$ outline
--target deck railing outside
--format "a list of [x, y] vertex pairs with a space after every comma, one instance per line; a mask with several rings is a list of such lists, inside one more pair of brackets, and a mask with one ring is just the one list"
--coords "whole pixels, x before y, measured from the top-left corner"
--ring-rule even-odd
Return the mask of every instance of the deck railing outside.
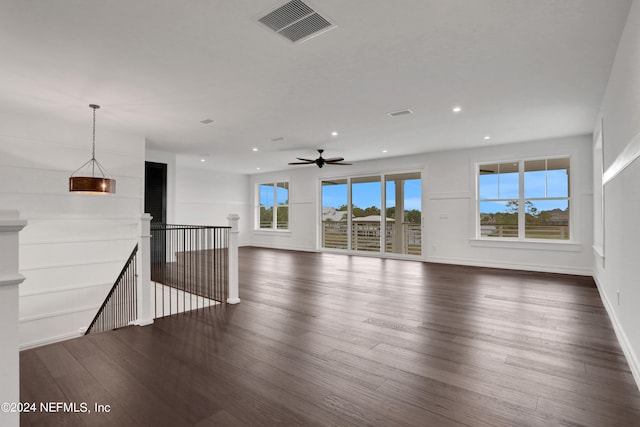
[[[569, 239], [569, 225], [533, 225], [527, 224], [525, 227], [525, 238], [544, 239], [565, 240]], [[481, 237], [514, 238], [518, 238], [518, 224], [481, 224]]]
[[[385, 251], [388, 253], [399, 253], [413, 255], [420, 255], [422, 244], [422, 231], [421, 224], [415, 223], [402, 223], [399, 228], [395, 222], [387, 222], [385, 229]], [[352, 224], [352, 249], [358, 251], [363, 251], [380, 252], [380, 238], [381, 228], [380, 223], [372, 222], [365, 222], [359, 223], [354, 221]], [[322, 244], [324, 248], [341, 249], [347, 249], [348, 245], [348, 223], [345, 221], [323, 221], [322, 228]], [[397, 232], [405, 233], [402, 241], [405, 245], [401, 248], [393, 248], [394, 236]]]

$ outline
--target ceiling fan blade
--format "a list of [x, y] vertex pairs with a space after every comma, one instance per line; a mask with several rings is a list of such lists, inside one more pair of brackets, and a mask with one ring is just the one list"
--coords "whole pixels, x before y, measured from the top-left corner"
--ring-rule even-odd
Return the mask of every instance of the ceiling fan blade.
[[315, 160], [303, 158], [297, 157], [298, 160], [309, 162], [315, 162]]
[[304, 165], [316, 163], [313, 161], [306, 161], [304, 162], [293, 162], [287, 163], [290, 165]]
[[331, 162], [326, 164], [333, 165], [352, 165], [352, 163], [341, 163], [335, 162]]
[[336, 157], [332, 158], [324, 159], [326, 163], [342, 161], [345, 159], [342, 157]]

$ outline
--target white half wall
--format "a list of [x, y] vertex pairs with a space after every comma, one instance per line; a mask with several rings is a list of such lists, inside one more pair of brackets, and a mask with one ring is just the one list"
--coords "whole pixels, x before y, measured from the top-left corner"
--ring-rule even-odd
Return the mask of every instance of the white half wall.
[[[602, 223], [595, 228], [602, 233], [603, 246], [594, 255], [594, 273], [604, 302], [637, 383], [640, 387], [640, 293], [640, 223], [637, 216], [640, 211], [640, 161], [638, 157], [637, 142], [640, 137], [640, 42], [640, 1], [634, 0], [622, 38], [620, 42], [602, 105], [601, 114], [597, 122], [598, 128], [603, 122], [602, 144], [604, 155], [604, 175], [613, 177], [602, 187], [596, 184], [594, 191], [599, 193], [595, 199], [604, 203], [603, 215], [599, 218]], [[596, 172], [601, 173], [600, 169], [595, 165]], [[617, 165], [625, 166], [620, 171]], [[595, 206], [596, 211], [602, 206]]]
[[[318, 250], [319, 218], [320, 213], [319, 196], [321, 178], [335, 178], [407, 171], [421, 171], [423, 187], [423, 261], [564, 273], [591, 275], [592, 219], [592, 135], [580, 136], [488, 147], [477, 149], [449, 151], [371, 161], [359, 162], [350, 167], [334, 167], [296, 166], [284, 171], [253, 175], [249, 178], [252, 205], [250, 215], [250, 245], [309, 251]], [[516, 160], [566, 155], [571, 157], [572, 238], [570, 243], [492, 242], [475, 240], [475, 162]], [[283, 181], [290, 181], [289, 232], [255, 230], [257, 184]]]
[[[18, 234], [27, 223], [19, 218], [19, 212], [10, 210], [0, 210], [0, 341], [2, 345], [2, 351], [0, 351], [0, 403], [20, 402], [19, 357], [19, 331], [18, 324], [19, 286], [25, 278], [18, 273], [19, 269], [19, 238]], [[0, 414], [0, 425], [9, 427], [20, 426], [19, 412], [7, 412], [3, 410]]]
[[20, 287], [20, 347], [27, 348], [79, 335], [79, 329], [88, 326], [138, 239], [138, 229], [142, 208], [144, 150], [144, 138], [98, 129], [96, 138], [97, 158], [117, 181], [116, 195], [73, 194], [68, 192], [68, 179], [71, 173], [91, 157], [91, 120], [84, 123], [67, 123], [41, 116], [30, 117], [0, 112], [0, 205], [4, 209], [17, 209], [29, 224], [20, 237], [20, 269], [26, 280]]

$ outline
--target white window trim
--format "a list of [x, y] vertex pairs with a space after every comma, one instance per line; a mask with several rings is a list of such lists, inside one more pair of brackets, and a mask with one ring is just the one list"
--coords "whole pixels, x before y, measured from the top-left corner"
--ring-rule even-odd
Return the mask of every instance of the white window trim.
[[[275, 180], [270, 180], [267, 182], [259, 182], [255, 184], [254, 225], [254, 232], [268, 234], [276, 233], [281, 234], [291, 234], [291, 185], [289, 179], [277, 179]], [[260, 228], [260, 187], [267, 185], [274, 187], [274, 198], [272, 226], [271, 228]], [[276, 186], [281, 183], [286, 183], [289, 192], [288, 201], [286, 205], [288, 209], [288, 220], [286, 229], [277, 229], [277, 191]]]
[[471, 246], [478, 247], [504, 248], [513, 249], [523, 249], [532, 250], [570, 252], [582, 252], [582, 244], [578, 242], [563, 240], [531, 239], [499, 238], [473, 238], [469, 240]]
[[[475, 194], [473, 201], [473, 210], [474, 234], [469, 243], [473, 246], [535, 249], [546, 250], [555, 250], [576, 252], [582, 250], [582, 244], [575, 239], [575, 215], [573, 206], [575, 197], [572, 195], [575, 191], [574, 178], [574, 167], [573, 156], [569, 154], [559, 155], [540, 155], [542, 156], [502, 159], [498, 160], [492, 159], [473, 161], [473, 171]], [[518, 163], [519, 177], [519, 205], [524, 206], [523, 201], [531, 199], [524, 199], [524, 187], [523, 171], [525, 161], [561, 159], [568, 158], [570, 163], [569, 174], [569, 194], [567, 198], [555, 198], [559, 200], [568, 199], [569, 213], [569, 240], [561, 240], [528, 238], [524, 237], [524, 218], [525, 210], [519, 210], [518, 227], [518, 235], [523, 237], [482, 237], [479, 217], [480, 213], [479, 176], [479, 170], [481, 165], [496, 163]], [[554, 198], [544, 198], [548, 200]]]

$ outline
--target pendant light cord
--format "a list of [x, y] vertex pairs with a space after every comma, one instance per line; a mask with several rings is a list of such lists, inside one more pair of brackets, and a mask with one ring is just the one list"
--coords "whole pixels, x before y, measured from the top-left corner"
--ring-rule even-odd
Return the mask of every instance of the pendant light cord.
[[93, 128], [92, 139], [93, 137], [92, 144], [92, 176], [95, 176], [95, 132], [96, 112], [96, 108], [92, 106], [93, 110]]
[[95, 160], [95, 133], [96, 125], [95, 127], [96, 121], [96, 110], [97, 109], [93, 108], [93, 131], [92, 138], [93, 136], [92, 155], [92, 159]]
[[91, 161], [92, 167], [92, 176], [95, 176], [95, 171], [96, 161], [97, 163], [95, 156], [95, 136], [96, 130], [95, 132], [96, 126], [96, 110], [101, 107], [100, 106], [96, 104], [92, 104], [88, 105], [93, 109], [93, 128], [92, 139], [93, 137], [92, 144], [92, 157]]
[[95, 148], [96, 144], [95, 140], [96, 130], [96, 109], [100, 108], [100, 106], [95, 104], [90, 104], [89, 107], [93, 109], [93, 118], [92, 141], [92, 157], [84, 164], [79, 168], [74, 171], [70, 176], [73, 177], [80, 171], [84, 168], [91, 164], [91, 177], [95, 177], [96, 168], [103, 178], [112, 179], [108, 177], [110, 176], [95, 157]]

